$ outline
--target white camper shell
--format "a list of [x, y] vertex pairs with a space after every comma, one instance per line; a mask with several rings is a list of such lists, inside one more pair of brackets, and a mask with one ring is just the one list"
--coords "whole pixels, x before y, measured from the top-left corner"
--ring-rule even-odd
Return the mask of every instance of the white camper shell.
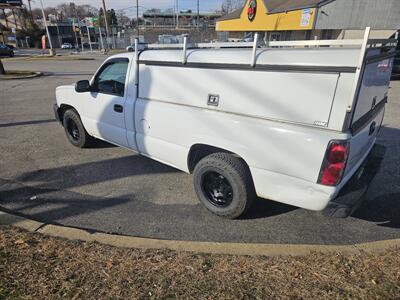
[[[76, 86], [64, 86], [57, 88], [56, 116], [62, 121], [68, 138], [75, 146], [84, 147], [92, 136], [129, 149], [194, 175], [194, 187], [201, 202], [211, 211], [221, 216], [236, 218], [248, 209], [255, 194], [260, 197], [312, 210], [322, 210], [335, 201], [340, 190], [360, 168], [374, 145], [383, 118], [396, 44], [395, 40], [370, 40], [368, 27], [364, 40], [271, 42], [267, 47], [260, 47], [257, 36], [254, 43], [233, 43], [188, 45], [186, 38], [183, 45], [148, 45], [146, 50], [112, 56], [107, 59], [91, 81], [78, 82]], [[351, 211], [356, 201], [349, 207], [345, 207], [347, 216]]]

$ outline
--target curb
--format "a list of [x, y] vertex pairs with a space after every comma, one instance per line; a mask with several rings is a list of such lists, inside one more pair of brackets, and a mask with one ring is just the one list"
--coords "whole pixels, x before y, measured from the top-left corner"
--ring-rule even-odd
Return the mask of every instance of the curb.
[[348, 254], [373, 253], [378, 253], [396, 247], [400, 247], [400, 239], [373, 242], [351, 245], [305, 245], [283, 244], [256, 244], [234, 243], [201, 242], [166, 240], [135, 237], [94, 232], [69, 227], [47, 224], [31, 220], [18, 216], [0, 211], [0, 226], [12, 226], [26, 230], [33, 233], [39, 233], [50, 236], [55, 237], [88, 242], [97, 242], [101, 244], [117, 247], [124, 248], [155, 249], [166, 249], [176, 251], [192, 252], [214, 254], [237, 255], [260, 256], [304, 256], [316, 252], [329, 254], [336, 253]]
[[[3, 80], [14, 80], [25, 79], [29, 79], [39, 77], [43, 75], [43, 73], [41, 72], [32, 72], [33, 74], [26, 75], [16, 76], [3, 77], [4, 75], [0, 75], [0, 81]], [[6, 75], [7, 76], [7, 73]]]

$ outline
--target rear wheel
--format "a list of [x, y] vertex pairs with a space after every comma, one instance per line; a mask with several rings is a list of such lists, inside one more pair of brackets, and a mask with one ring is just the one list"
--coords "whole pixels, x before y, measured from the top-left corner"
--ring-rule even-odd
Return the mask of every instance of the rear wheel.
[[243, 160], [228, 153], [214, 153], [202, 159], [196, 166], [194, 172], [194, 185], [197, 196], [207, 209], [219, 216], [233, 219], [242, 216], [250, 207], [255, 196], [254, 188], [250, 173], [247, 166]]
[[71, 144], [75, 146], [80, 148], [84, 148], [88, 146], [92, 140], [92, 138], [85, 130], [81, 120], [78, 113], [74, 109], [70, 109], [65, 112], [63, 118], [63, 124], [67, 137]]

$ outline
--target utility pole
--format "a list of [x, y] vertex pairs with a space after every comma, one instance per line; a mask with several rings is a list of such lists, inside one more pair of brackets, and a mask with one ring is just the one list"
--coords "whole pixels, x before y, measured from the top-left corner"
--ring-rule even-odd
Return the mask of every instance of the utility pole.
[[46, 30], [47, 35], [49, 42], [50, 49], [49, 52], [50, 55], [55, 55], [55, 52], [53, 48], [51, 38], [48, 27], [45, 14], [43, 5], [43, 1], [41, 0], [40, 1], [41, 7], [43, 19]]
[[[75, 23], [75, 19], [73, 22], [73, 29], [75, 37], [76, 43], [75, 49], [79, 50], [79, 44], [77, 35], [76, 30]], [[78, 27], [79, 29], [79, 25], [78, 23]]]
[[91, 40], [90, 29], [88, 25], [87, 24], [86, 22], [86, 26], [88, 37], [90, 47], [90, 51], [92, 54], [93, 50]]
[[[79, 31], [81, 42], [81, 46], [83, 52], [84, 50], [83, 41], [82, 28], [81, 30], [80, 20], [78, 16], [77, 10], [75, 5], [74, 7], [75, 12], [75, 16], [77, 20]], [[77, 42], [77, 46], [79, 50], [79, 44], [77, 38], [76, 38]], [[76, 32], [75, 35], [76, 36]]]
[[201, 0], [197, 0], [197, 30], [199, 30], [200, 16], [200, 6], [199, 1]]
[[105, 51], [104, 42], [103, 41], [102, 32], [100, 24], [100, 21], [99, 23], [99, 32], [100, 36], [101, 46], [103, 50], [104, 51]]
[[179, 6], [179, 0], [176, 0], [177, 10], [177, 28], [179, 28], [179, 17], [180, 13]]
[[59, 16], [57, 13], [56, 18], [56, 24], [57, 34], [59, 45], [60, 48], [62, 44], [62, 38], [60, 34], [59, 26], [58, 25]]
[[105, 1], [106, 0], [102, 0], [103, 11], [104, 15], [104, 20], [106, 31], [106, 46], [108, 50], [108, 46], [109, 30], [107, 14], [107, 11]]
[[140, 30], [139, 25], [139, 0], [136, 0], [136, 9], [137, 25], [137, 38], [139, 39]]

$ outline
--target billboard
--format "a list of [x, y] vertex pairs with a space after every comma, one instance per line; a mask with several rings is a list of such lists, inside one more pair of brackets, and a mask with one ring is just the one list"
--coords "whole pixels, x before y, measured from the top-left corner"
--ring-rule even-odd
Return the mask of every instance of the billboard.
[[85, 25], [88, 27], [97, 27], [99, 22], [98, 18], [90, 17], [86, 17], [84, 20]]

